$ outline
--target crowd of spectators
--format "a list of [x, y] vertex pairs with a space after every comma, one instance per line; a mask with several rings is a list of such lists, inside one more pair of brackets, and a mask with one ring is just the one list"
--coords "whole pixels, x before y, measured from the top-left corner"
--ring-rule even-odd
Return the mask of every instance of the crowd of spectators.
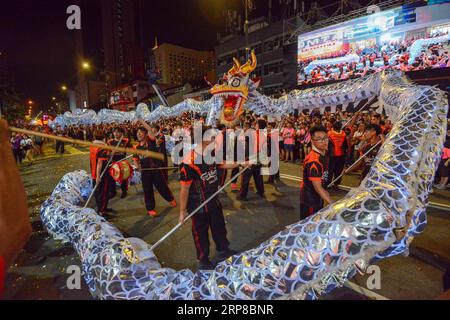
[[[385, 137], [392, 128], [392, 123], [385, 115], [379, 114], [372, 110], [357, 112], [355, 117], [351, 112], [338, 110], [335, 114], [328, 111], [321, 113], [319, 109], [315, 109], [311, 112], [287, 115], [281, 118], [267, 116], [261, 117], [266, 120], [269, 130], [276, 129], [280, 130], [278, 143], [281, 161], [300, 165], [311, 150], [311, 140], [310, 129], [315, 126], [320, 125], [324, 126], [328, 131], [332, 130], [335, 123], [341, 123], [346, 136], [347, 144], [345, 164], [349, 166], [357, 160], [366, 143], [365, 131], [368, 126], [377, 125], [380, 129], [380, 137]], [[92, 141], [94, 131], [99, 130], [103, 131], [107, 140], [113, 138], [113, 130], [118, 127], [123, 129], [127, 138], [134, 144], [137, 140], [137, 131], [140, 125], [139, 123], [126, 122], [121, 124], [81, 125], [68, 126], [63, 129], [59, 127], [54, 130], [53, 134], [70, 138], [88, 141]], [[205, 119], [203, 116], [186, 113], [179, 117], [161, 120], [157, 123], [166, 136], [171, 136], [173, 132], [180, 129], [186, 132], [190, 132], [194, 123], [199, 121], [204, 123]], [[440, 165], [436, 179], [438, 188], [445, 188], [448, 181], [450, 152], [446, 151], [443, 155], [444, 162]], [[249, 111], [245, 111], [241, 116], [236, 128], [241, 129], [247, 129], [256, 128], [257, 121], [260, 117]], [[18, 162], [25, 157], [18, 152], [20, 144], [17, 140], [27, 140], [21, 135], [14, 135], [10, 141]], [[447, 138], [446, 147], [450, 148], [450, 129]], [[37, 144], [36, 137], [30, 137], [33, 145]]]

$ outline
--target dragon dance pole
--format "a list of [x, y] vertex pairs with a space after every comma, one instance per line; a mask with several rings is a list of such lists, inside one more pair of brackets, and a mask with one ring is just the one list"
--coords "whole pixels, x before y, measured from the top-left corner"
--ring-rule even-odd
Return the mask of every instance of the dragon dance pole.
[[375, 97], [365, 103], [352, 117], [352, 118], [345, 123], [342, 127], [343, 128], [344, 128], [356, 117], [358, 112], [360, 112], [368, 106], [369, 106], [373, 103], [372, 102], [377, 98]]
[[358, 163], [363, 159], [369, 155], [371, 151], [372, 151], [383, 142], [381, 140], [377, 143], [363, 155], [357, 160], [348, 168], [343, 172], [328, 185], [327, 188], [331, 187], [332, 185], [346, 174]]
[[[101, 181], [101, 180], [108, 169], [115, 153], [115, 151], [113, 151], [112, 154], [111, 154], [107, 164], [100, 176], [99, 180], [96, 180], [96, 182]], [[89, 197], [84, 206], [85, 209], [87, 207], [95, 192], [99, 184], [100, 183], [96, 183]], [[117, 148], [119, 146], [123, 139], [123, 136], [122, 136], [117, 144]]]
[[[119, 162], [125, 161], [133, 157], [135, 155], [130, 155], [126, 157], [117, 161], [116, 162], [116, 163]], [[112, 163], [110, 166], [113, 165]]]
[[182, 223], [180, 223], [180, 222], [165, 235], [159, 240], [154, 244], [151, 246], [150, 250], [154, 251], [159, 245], [169, 237], [176, 231], [189, 219], [193, 216], [201, 209], [213, 199], [223, 190], [235, 179], [236, 179], [246, 171], [252, 165], [246, 165], [241, 171], [231, 178], [230, 179], [226, 184], [220, 188], [209, 198], [184, 219]]
[[165, 167], [149, 168], [142, 169], [139, 171], [150, 171], [163, 170], [178, 169], [178, 167], [174, 166], [170, 167]]
[[35, 131], [17, 128], [15, 127], [9, 127], [9, 130], [13, 132], [21, 133], [33, 136], [38, 136], [52, 140], [55, 140], [87, 147], [95, 147], [99, 148], [118, 152], [129, 153], [137, 154], [146, 156], [155, 159], [160, 160], [164, 160], [164, 155], [161, 153], [145, 150], [141, 150], [129, 148], [116, 147], [108, 145], [104, 145], [94, 144], [94, 143], [81, 140], [62, 137], [56, 136], [51, 134], [47, 134]]

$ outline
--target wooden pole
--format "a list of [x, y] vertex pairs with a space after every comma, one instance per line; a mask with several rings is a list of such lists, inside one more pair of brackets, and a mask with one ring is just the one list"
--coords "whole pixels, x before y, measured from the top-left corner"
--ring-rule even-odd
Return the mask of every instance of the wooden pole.
[[15, 128], [17, 127], [9, 127], [10, 131], [20, 133], [26, 134], [32, 136], [39, 136], [45, 138], [79, 145], [89, 147], [94, 147], [114, 151], [124, 153], [128, 153], [142, 155], [155, 159], [160, 160], [164, 160], [164, 155], [161, 153], [151, 151], [134, 149], [130, 148], [118, 147], [100, 144], [96, 144], [91, 142], [84, 141], [76, 139], [61, 137], [49, 134], [47, 134], [30, 130]]

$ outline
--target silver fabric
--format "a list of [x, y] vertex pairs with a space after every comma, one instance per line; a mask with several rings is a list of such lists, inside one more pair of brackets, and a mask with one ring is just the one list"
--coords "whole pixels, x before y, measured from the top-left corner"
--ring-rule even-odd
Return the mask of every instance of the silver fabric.
[[[70, 242], [79, 254], [83, 267], [84, 277], [94, 297], [101, 299], [312, 299], [343, 285], [357, 270], [364, 271], [368, 265], [380, 259], [407, 252], [408, 246], [416, 234], [420, 233], [426, 225], [426, 208], [437, 161], [440, 156], [446, 128], [447, 101], [444, 92], [432, 87], [413, 85], [399, 74], [390, 72], [376, 77], [379, 85], [377, 94], [394, 124], [393, 128], [379, 152], [370, 172], [360, 186], [351, 190], [344, 198], [306, 219], [289, 226], [255, 248], [234, 256], [221, 263], [212, 271], [199, 271], [195, 273], [189, 270], [176, 271], [168, 268], [162, 268], [148, 244], [138, 239], [125, 237], [112, 225], [99, 216], [91, 209], [84, 209], [79, 206], [86, 200], [91, 188], [89, 175], [83, 171], [68, 173], [61, 181], [41, 209], [41, 218], [46, 227], [55, 237]], [[325, 87], [324, 92], [317, 88], [308, 99], [332, 99], [329, 94], [341, 88], [340, 84]], [[367, 79], [352, 82], [356, 91], [365, 85]], [[351, 87], [346, 87], [348, 94], [352, 94]]]
[[[291, 113], [296, 109], [301, 110], [346, 104], [375, 96], [380, 90], [381, 79], [379, 74], [375, 74], [359, 79], [354, 79], [330, 85], [302, 90], [295, 90], [277, 99], [262, 95], [252, 87], [244, 108], [248, 109], [259, 115], [283, 115]], [[64, 127], [69, 125], [82, 124], [117, 123], [142, 119], [148, 122], [153, 122], [179, 116], [186, 112], [198, 113], [206, 116], [205, 124], [214, 125], [219, 118], [223, 105], [223, 101], [220, 97], [214, 96], [210, 99], [205, 101], [199, 101], [188, 99], [172, 107], [160, 106], [150, 112], [146, 104], [141, 103], [137, 106], [136, 111], [126, 112], [104, 109], [97, 114], [92, 110], [77, 109], [74, 113], [68, 112], [57, 117], [51, 124], [52, 128], [58, 125]]]

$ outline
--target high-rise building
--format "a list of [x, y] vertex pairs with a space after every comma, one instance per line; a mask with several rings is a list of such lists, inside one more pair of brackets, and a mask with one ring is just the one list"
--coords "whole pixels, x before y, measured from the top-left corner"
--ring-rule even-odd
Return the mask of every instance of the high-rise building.
[[128, 82], [136, 80], [145, 79], [145, 65], [141, 23], [142, 7], [141, 0], [101, 0], [101, 10], [103, 37], [104, 60], [106, 75], [110, 87], [116, 87]]
[[215, 63], [214, 53], [207, 51], [199, 51], [174, 45], [170, 44], [163, 44], [158, 47], [153, 49], [154, 60], [155, 66], [160, 74], [160, 82], [167, 84], [183, 85], [189, 82], [201, 80], [206, 76], [210, 79], [214, 75]]
[[[73, 0], [82, 8], [82, 29], [75, 31], [75, 37], [77, 56], [76, 66], [77, 70], [76, 103], [78, 107], [105, 108], [108, 104], [110, 92], [116, 88], [135, 81], [145, 79], [145, 65], [141, 23], [142, 11], [142, 0]], [[84, 62], [88, 62], [91, 67], [84, 69], [82, 66]]]

